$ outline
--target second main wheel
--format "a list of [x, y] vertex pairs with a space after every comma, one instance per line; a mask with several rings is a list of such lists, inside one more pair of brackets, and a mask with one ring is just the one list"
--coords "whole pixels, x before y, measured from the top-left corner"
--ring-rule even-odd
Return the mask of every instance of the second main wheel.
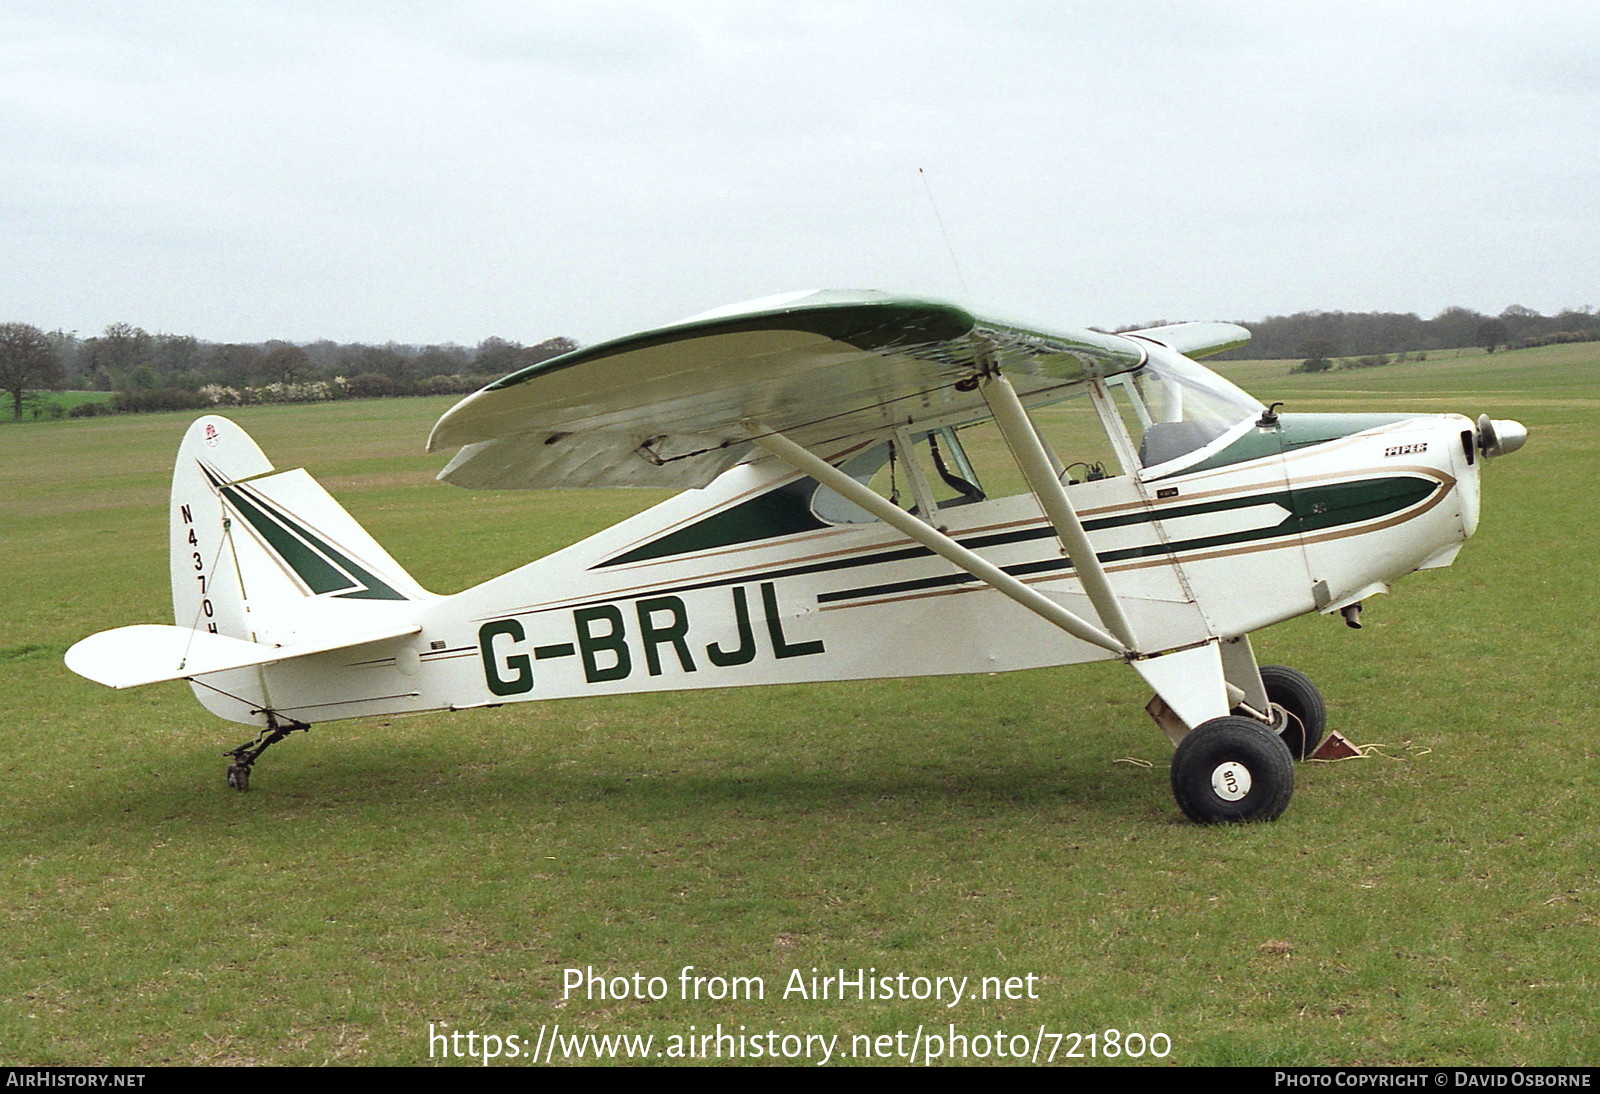
[[1326, 709], [1321, 694], [1307, 676], [1287, 666], [1267, 665], [1260, 668], [1261, 679], [1270, 704], [1273, 725], [1296, 760], [1307, 759], [1316, 749], [1326, 733]]

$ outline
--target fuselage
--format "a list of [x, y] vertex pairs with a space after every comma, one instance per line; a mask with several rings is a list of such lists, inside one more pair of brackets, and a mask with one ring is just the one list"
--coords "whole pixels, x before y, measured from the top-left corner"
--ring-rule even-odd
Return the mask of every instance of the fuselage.
[[[268, 668], [309, 706], [338, 697], [349, 709], [351, 673], [383, 711], [472, 706], [581, 695], [824, 680], [1002, 671], [1115, 657], [1010, 604], [987, 586], [878, 522], [834, 519], [816, 484], [767, 459], [737, 467], [703, 490], [688, 491], [588, 539], [460, 594], [416, 604], [423, 633], [409, 648], [330, 676], [300, 664]], [[1139, 638], [1139, 654], [1154, 654], [1215, 638], [1242, 635], [1308, 612], [1337, 610], [1422, 567], [1446, 564], [1476, 525], [1478, 491], [1471, 423], [1459, 416], [1284, 415], [1271, 426], [1248, 421], [1203, 449], [1189, 467], [1084, 481], [1067, 490]], [[1073, 567], [1031, 493], [965, 502], [938, 510], [936, 520], [952, 537], [1069, 609], [1094, 616]]]

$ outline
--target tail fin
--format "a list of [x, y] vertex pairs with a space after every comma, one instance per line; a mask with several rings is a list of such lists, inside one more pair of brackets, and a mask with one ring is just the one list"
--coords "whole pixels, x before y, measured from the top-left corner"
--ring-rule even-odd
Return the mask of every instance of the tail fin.
[[193, 423], [180, 446], [173, 481], [170, 544], [175, 625], [251, 641], [285, 643], [296, 636], [280, 632], [288, 624], [283, 608], [309, 597], [351, 601], [407, 601], [433, 598], [303, 469], [268, 475], [274, 468], [245, 431], [224, 417], [206, 416]]
[[273, 704], [261, 666], [295, 657], [417, 633], [415, 601], [434, 599], [304, 470], [277, 473], [251, 437], [228, 419], [208, 415], [192, 423], [179, 449], [173, 480], [170, 521], [171, 573], [175, 627], [125, 627], [86, 639], [67, 653], [69, 668], [118, 688], [165, 679], [192, 678], [195, 694], [209, 711], [236, 721], [260, 724]]

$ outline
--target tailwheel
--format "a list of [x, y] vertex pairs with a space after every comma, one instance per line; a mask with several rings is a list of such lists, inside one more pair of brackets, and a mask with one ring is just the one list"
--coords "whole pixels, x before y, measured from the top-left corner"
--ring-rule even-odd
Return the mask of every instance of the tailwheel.
[[266, 711], [267, 727], [260, 732], [255, 739], [225, 753], [234, 760], [226, 769], [226, 782], [229, 788], [246, 793], [249, 788], [249, 779], [252, 766], [266, 749], [295, 731], [310, 731], [311, 725], [293, 720], [279, 722], [274, 712]]
[[1273, 729], [1251, 717], [1227, 716], [1206, 721], [1183, 737], [1173, 757], [1170, 783], [1177, 803], [1186, 816], [1199, 823], [1237, 823], [1274, 820], [1286, 809], [1293, 791], [1294, 767], [1289, 747]]

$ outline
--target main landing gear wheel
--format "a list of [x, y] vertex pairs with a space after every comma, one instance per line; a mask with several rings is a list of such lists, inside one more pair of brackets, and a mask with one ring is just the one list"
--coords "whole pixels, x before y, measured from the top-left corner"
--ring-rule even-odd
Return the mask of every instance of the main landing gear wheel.
[[1187, 817], [1199, 823], [1238, 823], [1276, 819], [1289, 804], [1294, 784], [1294, 766], [1290, 750], [1279, 735], [1263, 723], [1249, 717], [1227, 716], [1202, 723], [1183, 738], [1174, 755], [1171, 770], [1171, 785], [1176, 802]]
[[1326, 733], [1326, 712], [1323, 700], [1317, 688], [1304, 674], [1286, 666], [1269, 665], [1260, 667], [1260, 676], [1270, 704], [1274, 727], [1296, 760], [1303, 760], [1316, 751]]

